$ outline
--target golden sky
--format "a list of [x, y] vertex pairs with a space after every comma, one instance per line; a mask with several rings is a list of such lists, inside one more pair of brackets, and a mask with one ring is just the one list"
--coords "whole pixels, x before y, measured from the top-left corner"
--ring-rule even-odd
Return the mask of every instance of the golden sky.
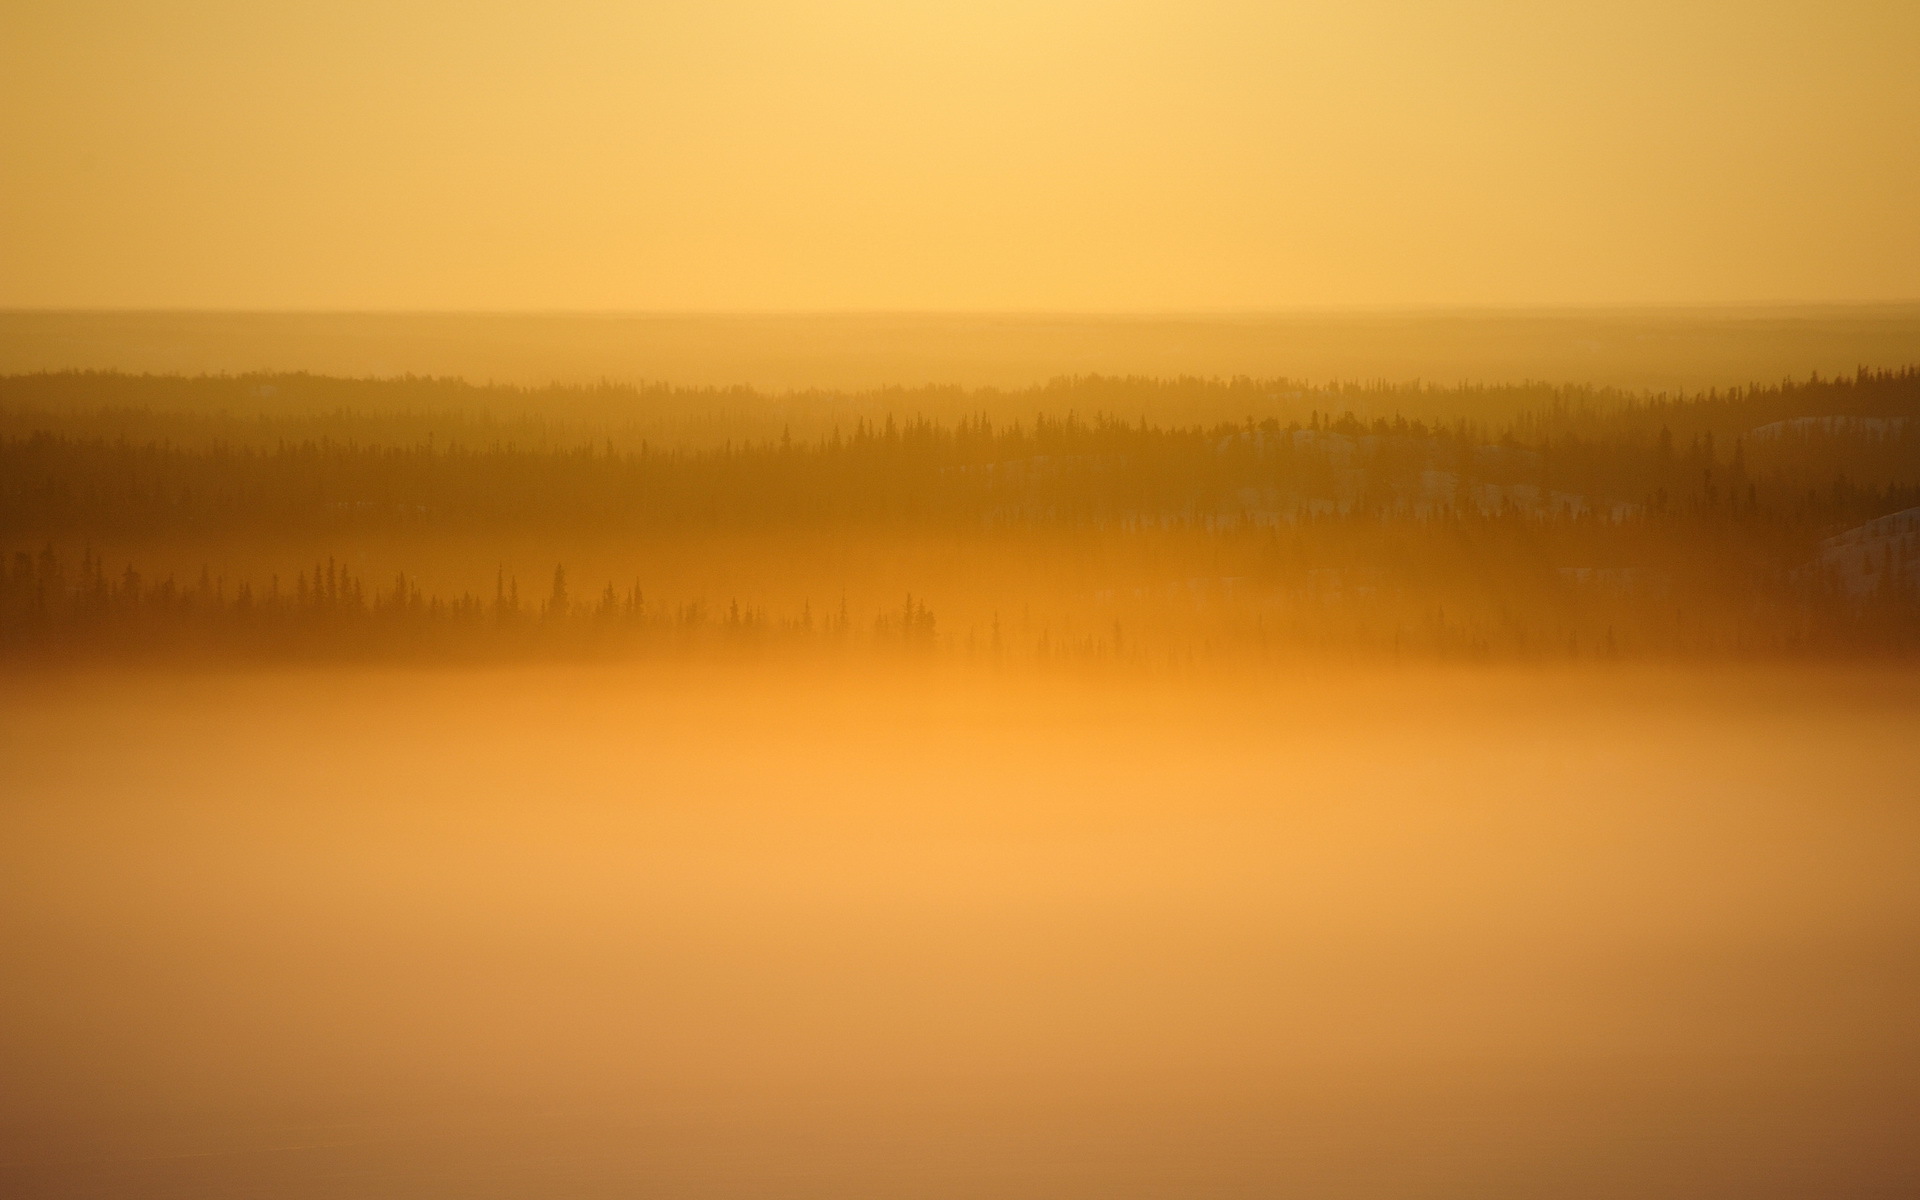
[[830, 0], [163, 2], [13, 1], [0, 40], [0, 306], [415, 309], [835, 310], [840, 309], [1163, 310], [1365, 305], [1752, 302], [1912, 299], [1920, 296], [1920, 10], [1915, 0], [1643, 0], [1427, 3], [1410, 0]]

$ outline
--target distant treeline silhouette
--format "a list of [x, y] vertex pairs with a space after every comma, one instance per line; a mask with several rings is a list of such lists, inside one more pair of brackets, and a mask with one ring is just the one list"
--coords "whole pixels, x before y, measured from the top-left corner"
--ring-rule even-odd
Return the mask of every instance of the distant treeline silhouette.
[[856, 391], [816, 390], [770, 393], [751, 389], [610, 384], [529, 388], [430, 378], [349, 379], [303, 374], [188, 376], [77, 372], [0, 376], [0, 434], [45, 428], [72, 434], [271, 448], [278, 440], [332, 440], [407, 446], [436, 435], [440, 443], [508, 444], [527, 450], [612, 442], [616, 449], [721, 447], [728, 442], [811, 441], [858, 425], [924, 419], [942, 425], [981, 416], [1002, 427], [1043, 414], [1176, 427], [1273, 420], [1308, 425], [1314, 413], [1447, 424], [1465, 420], [1496, 433], [1513, 424], [1542, 433], [1666, 423], [1682, 438], [1710, 430], [1726, 436], [1768, 422], [1820, 412], [1870, 416], [1898, 414], [1911, 408], [1912, 372], [1861, 371], [1851, 378], [1788, 381], [1696, 395], [1645, 395], [1612, 388], [1541, 383], [1463, 384], [1372, 382], [1315, 383], [1283, 378], [1064, 377], [1030, 388], [891, 387]]
[[[0, 656], [10, 659], [473, 658], [670, 654], [694, 651], [848, 650], [953, 654], [996, 661], [1066, 660], [1151, 664], [1203, 658], [1272, 661], [1306, 653], [1533, 659], [1711, 655], [1910, 654], [1920, 650], [1920, 611], [1913, 574], [1918, 513], [1905, 528], [1905, 557], [1883, 564], [1879, 547], [1870, 548], [1871, 570], [1822, 562], [1778, 577], [1681, 575], [1635, 567], [1518, 568], [1470, 531], [1454, 530], [1448, 544], [1397, 574], [1374, 565], [1263, 572], [1256, 561], [1244, 574], [1158, 578], [1126, 569], [1071, 610], [948, 624], [916, 596], [854, 616], [846, 601], [774, 612], [754, 601], [652, 600], [639, 583], [573, 596], [562, 566], [540, 600], [523, 599], [518, 580], [502, 572], [493, 594], [430, 595], [404, 572], [376, 585], [330, 559], [286, 578], [231, 579], [204, 569], [184, 582], [172, 574], [149, 577], [129, 565], [112, 571], [90, 551], [71, 564], [50, 546], [0, 562]], [[1435, 570], [1435, 560], [1450, 553], [1476, 560], [1474, 569]]]
[[564, 566], [556, 566], [544, 596], [523, 600], [518, 579], [501, 572], [493, 595], [425, 596], [416, 580], [400, 573], [384, 584], [370, 583], [333, 558], [282, 581], [276, 574], [257, 588], [251, 580], [230, 581], [205, 569], [192, 582], [147, 578], [130, 566], [113, 573], [90, 551], [70, 565], [49, 545], [36, 554], [16, 552], [0, 571], [0, 648], [16, 656], [115, 654], [172, 657], [185, 654], [320, 656], [463, 656], [532, 653], [576, 654], [684, 649], [697, 646], [840, 645], [856, 639], [868, 647], [929, 648], [936, 640], [936, 619], [915, 597], [875, 615], [856, 633], [847, 605], [815, 614], [810, 605], [781, 619], [737, 600], [711, 606], [705, 599], [671, 604], [651, 603], [638, 583], [577, 599], [570, 591]]
[[[1911, 647], [1920, 562], [1920, 372], [1908, 369], [1676, 399], [1597, 400], [1565, 392], [1502, 423], [1310, 410], [1299, 420], [1272, 416], [1168, 426], [1098, 411], [1002, 421], [983, 413], [942, 420], [892, 410], [810, 438], [781, 436], [704, 446], [465, 439], [407, 426], [408, 441], [318, 435], [313, 415], [209, 416], [209, 399], [168, 412], [62, 405], [7, 411], [0, 441], [0, 534], [17, 549], [6, 568], [0, 637], [11, 646], [153, 645], [178, 639], [266, 646], [629, 645], [666, 635], [894, 641], [1021, 653], [1114, 656], [1346, 647], [1472, 654], [1715, 652]], [[955, 615], [937, 628], [924, 599], [851, 617], [697, 597], [650, 609], [642, 580], [523, 606], [505, 574], [495, 596], [424, 593], [408, 574], [374, 587], [332, 565], [263, 578], [209, 570], [190, 586], [101, 561], [93, 548], [223, 541], [322, 545], [378, 535], [429, 548], [448, 538], [603, 543], [706, 539], [724, 532], [883, 551], [887, 538], [938, 537], [968, 547], [980, 587], [932, 601]], [[1098, 557], [1100, 578], [1066, 610], [1004, 630], [997, 615], [1063, 548]], [[67, 389], [231, 392], [236, 380], [152, 380], [71, 375], [0, 381], [0, 397]], [[336, 381], [354, 394], [455, 392], [464, 384]], [[181, 430], [245, 427], [246, 438], [150, 436], [170, 420]], [[1177, 383], [1257, 398], [1258, 385]], [[1112, 381], [1066, 381], [1060, 393], [1102, 388]]]
[[804, 442], [787, 437], [701, 449], [521, 446], [427, 438], [407, 445], [280, 436], [271, 446], [179, 443], [42, 428], [0, 437], [0, 532], [111, 535], [250, 528], [313, 531], [420, 525], [628, 530], [711, 522], [759, 525], [927, 522], [1272, 524], [1333, 513], [1391, 520], [1519, 510], [1541, 518], [1595, 515], [1616, 521], [1630, 514], [1752, 516], [1809, 529], [1876, 516], [1920, 502], [1920, 374], [1910, 371], [1680, 403], [1650, 403], [1603, 414], [1527, 414], [1502, 428], [1317, 413], [1284, 425], [1276, 418], [1169, 429], [1103, 415], [1046, 417], [999, 425], [987, 417], [857, 419], [850, 428]]

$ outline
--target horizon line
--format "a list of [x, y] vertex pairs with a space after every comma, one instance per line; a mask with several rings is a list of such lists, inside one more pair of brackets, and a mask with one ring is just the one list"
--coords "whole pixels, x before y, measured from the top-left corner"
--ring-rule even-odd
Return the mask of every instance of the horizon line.
[[631, 308], [387, 308], [268, 307], [0, 306], [0, 317], [359, 317], [558, 318], [615, 320], [748, 319], [988, 319], [1132, 321], [1147, 320], [1252, 320], [1323, 317], [1405, 317], [1410, 316], [1647, 314], [1651, 315], [1726, 314], [1764, 315], [1840, 311], [1920, 311], [1920, 296], [1901, 300], [1714, 301], [1647, 302], [1551, 302], [1524, 304], [1351, 304], [1312, 306], [1137, 309], [943, 308]]

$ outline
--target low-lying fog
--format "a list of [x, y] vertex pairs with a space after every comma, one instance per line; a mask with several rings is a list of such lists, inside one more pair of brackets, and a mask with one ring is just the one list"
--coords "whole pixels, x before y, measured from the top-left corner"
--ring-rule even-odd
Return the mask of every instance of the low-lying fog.
[[1245, 682], [1047, 680], [942, 671], [686, 667], [14, 675], [0, 690], [0, 1192], [16, 1197], [1182, 1197], [1894, 1196], [1920, 1185], [1920, 681], [1894, 672], [1399, 671]]

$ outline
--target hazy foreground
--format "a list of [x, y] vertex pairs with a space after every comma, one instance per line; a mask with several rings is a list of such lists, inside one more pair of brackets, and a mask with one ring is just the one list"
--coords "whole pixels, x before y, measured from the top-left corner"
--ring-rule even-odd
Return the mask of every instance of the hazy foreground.
[[0, 1079], [0, 1191], [10, 1196], [1340, 1197], [1895, 1196], [1920, 1189], [1920, 806], [1920, 682], [1905, 672], [1415, 671], [1156, 684], [926, 671], [785, 671], [762, 668], [16, 675], [0, 686]]

